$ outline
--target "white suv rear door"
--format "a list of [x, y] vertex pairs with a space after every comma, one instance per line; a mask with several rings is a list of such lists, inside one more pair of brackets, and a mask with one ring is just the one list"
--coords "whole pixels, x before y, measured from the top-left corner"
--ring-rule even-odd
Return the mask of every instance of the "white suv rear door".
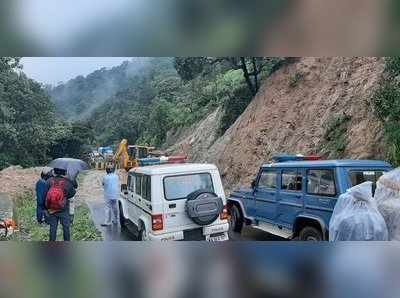
[[209, 172], [204, 172], [202, 173], [196, 173], [171, 175], [167, 175], [161, 180], [163, 190], [164, 208], [165, 229], [186, 229], [192, 227], [199, 227], [188, 216], [186, 210], [186, 198], [188, 194], [201, 189], [206, 189], [214, 193], [214, 188], [212, 176]]

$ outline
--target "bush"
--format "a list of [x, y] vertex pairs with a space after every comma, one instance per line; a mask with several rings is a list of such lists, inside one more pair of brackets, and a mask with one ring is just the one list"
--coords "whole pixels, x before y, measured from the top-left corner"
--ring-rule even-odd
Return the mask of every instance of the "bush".
[[[30, 241], [47, 241], [49, 233], [49, 226], [45, 224], [39, 225], [36, 220], [36, 201], [33, 192], [27, 192], [15, 200], [15, 215], [19, 230], [12, 235], [8, 240], [23, 241], [29, 240]], [[71, 227], [71, 240], [80, 241], [86, 241], [101, 240], [101, 235], [92, 222], [90, 212], [87, 206], [84, 203], [75, 208], [74, 223]], [[62, 230], [59, 224], [57, 239], [62, 239]]]
[[323, 142], [320, 147], [321, 150], [327, 152], [330, 158], [339, 158], [343, 157], [343, 154], [346, 148], [346, 142], [345, 138], [346, 136], [348, 123], [351, 119], [350, 115], [343, 114], [338, 115], [334, 115], [324, 126]]
[[382, 123], [384, 128], [384, 134], [387, 144], [388, 149], [387, 152], [387, 158], [396, 166], [400, 165], [400, 94], [399, 83], [397, 78], [400, 74], [400, 57], [389, 57], [385, 59], [386, 65], [385, 69], [386, 75], [382, 85], [375, 91], [372, 97], [372, 106], [373, 104], [375, 114]]
[[301, 79], [302, 79], [303, 75], [301, 72], [296, 72], [290, 76], [289, 79], [289, 87], [292, 88], [296, 87]]
[[385, 60], [386, 66], [385, 64], [385, 69], [388, 74], [393, 77], [399, 76], [400, 74], [400, 56], [394, 56], [392, 57], [387, 57]]
[[223, 114], [221, 118], [220, 127], [219, 125], [218, 135], [222, 135], [236, 120], [243, 112], [246, 108], [252, 99], [252, 96], [250, 92], [246, 87], [242, 86], [242, 88], [233, 90], [233, 94], [232, 97], [227, 98], [223, 105]]

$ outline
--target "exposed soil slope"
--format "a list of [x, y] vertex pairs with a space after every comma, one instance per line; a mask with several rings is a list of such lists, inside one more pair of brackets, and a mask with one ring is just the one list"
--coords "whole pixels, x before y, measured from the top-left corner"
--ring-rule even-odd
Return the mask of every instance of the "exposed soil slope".
[[[249, 182], [262, 162], [270, 159], [273, 154], [283, 152], [307, 154], [319, 153], [324, 131], [323, 125], [334, 115], [346, 114], [351, 117], [345, 137], [346, 148], [344, 154], [348, 158], [381, 158], [384, 151], [380, 125], [374, 116], [368, 101], [372, 92], [379, 82], [384, 66], [382, 59], [373, 57], [351, 58], [342, 57], [322, 58], [305, 57], [292, 64], [286, 65], [271, 75], [245, 111], [227, 131], [210, 146], [204, 146], [198, 136], [209, 136], [216, 128], [210, 129], [212, 114], [200, 124], [188, 135], [171, 149], [175, 152], [184, 150], [192, 160], [214, 162], [219, 168], [226, 187], [229, 191], [237, 185]], [[297, 79], [293, 79], [297, 73]]]

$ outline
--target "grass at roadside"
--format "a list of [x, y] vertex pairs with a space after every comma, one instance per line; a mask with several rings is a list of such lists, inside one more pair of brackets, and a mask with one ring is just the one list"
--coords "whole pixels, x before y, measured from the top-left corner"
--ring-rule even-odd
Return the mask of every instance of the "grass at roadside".
[[[39, 225], [36, 220], [36, 201], [32, 192], [27, 192], [19, 198], [15, 200], [15, 214], [18, 225], [19, 231], [10, 236], [8, 240], [23, 241], [48, 241], [49, 227], [47, 224]], [[101, 234], [95, 227], [91, 219], [90, 211], [86, 204], [84, 203], [75, 208], [74, 224], [71, 227], [71, 240], [76, 241], [94, 241], [101, 240]], [[62, 240], [61, 224], [59, 225], [57, 239]]]

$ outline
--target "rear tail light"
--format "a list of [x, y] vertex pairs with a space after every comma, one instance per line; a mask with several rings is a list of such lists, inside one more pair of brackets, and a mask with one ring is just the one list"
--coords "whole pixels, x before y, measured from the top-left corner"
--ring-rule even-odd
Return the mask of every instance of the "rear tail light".
[[163, 230], [163, 215], [161, 214], [155, 214], [157, 215], [152, 215], [152, 230], [155, 231]]
[[220, 219], [223, 220], [227, 220], [229, 217], [228, 209], [227, 206], [224, 206], [223, 210], [220, 214]]

